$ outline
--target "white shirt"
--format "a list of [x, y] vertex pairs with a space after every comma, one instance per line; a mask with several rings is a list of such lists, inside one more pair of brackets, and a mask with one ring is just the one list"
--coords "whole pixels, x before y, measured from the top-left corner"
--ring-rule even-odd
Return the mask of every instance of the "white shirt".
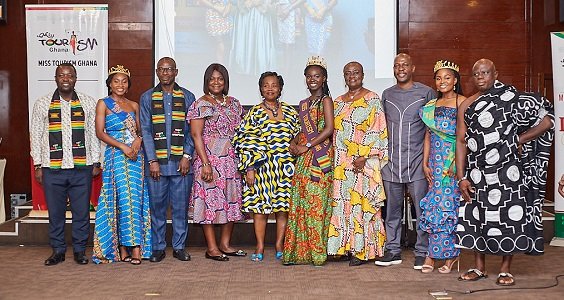
[[[31, 149], [30, 153], [33, 159], [34, 165], [50, 168], [49, 122], [48, 113], [53, 93], [40, 97], [34, 104], [30, 129]], [[100, 161], [100, 141], [96, 138], [95, 127], [96, 101], [91, 97], [81, 93], [77, 92], [80, 102], [85, 114], [85, 136], [86, 158], [86, 165], [91, 165]], [[61, 169], [70, 169], [74, 168], [72, 147], [71, 108], [70, 101], [61, 99], [61, 117], [63, 157]]]

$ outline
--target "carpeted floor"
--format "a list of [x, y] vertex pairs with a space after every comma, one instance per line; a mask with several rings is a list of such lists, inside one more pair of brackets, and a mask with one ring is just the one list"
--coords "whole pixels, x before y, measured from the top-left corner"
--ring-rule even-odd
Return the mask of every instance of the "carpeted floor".
[[[413, 256], [411, 251], [403, 251], [403, 264], [384, 268], [376, 266], [372, 263], [350, 268], [346, 262], [329, 262], [324, 267], [302, 266], [283, 266], [275, 260], [273, 249], [267, 249], [264, 262], [254, 263], [247, 258], [233, 258], [228, 262], [220, 262], [204, 259], [204, 248], [187, 248], [192, 255], [192, 262], [182, 262], [173, 258], [171, 250], [167, 248], [167, 257], [160, 263], [145, 261], [139, 266], [123, 263], [104, 265], [78, 265], [73, 261], [71, 249], [67, 253], [66, 261], [58, 265], [47, 267], [42, 262], [52, 253], [49, 247], [26, 247], [0, 246], [0, 299], [205, 299], [434, 299], [427, 291], [448, 289], [461, 291], [499, 288], [495, 283], [500, 257], [492, 257], [486, 262], [490, 277], [477, 282], [458, 282], [456, 269], [452, 274], [423, 274], [412, 269]], [[555, 282], [555, 275], [564, 273], [564, 249], [547, 246], [545, 256], [535, 257], [520, 255], [514, 258], [512, 271], [516, 278], [516, 288], [546, 286]], [[564, 278], [561, 278], [561, 284], [555, 288], [536, 290], [510, 290], [479, 292], [468, 296], [449, 292], [450, 299], [564, 299]], [[461, 270], [471, 267], [472, 253], [463, 250]]]

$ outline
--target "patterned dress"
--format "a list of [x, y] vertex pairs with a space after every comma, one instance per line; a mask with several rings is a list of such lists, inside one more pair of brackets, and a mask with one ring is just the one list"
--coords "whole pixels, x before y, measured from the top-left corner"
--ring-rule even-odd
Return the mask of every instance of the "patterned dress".
[[[102, 177], [103, 183], [96, 213], [94, 236], [93, 259], [94, 263], [106, 263], [120, 261], [118, 246], [141, 246], [141, 258], [149, 258], [151, 254], [151, 226], [148, 191], [144, 175], [144, 159], [141, 150], [135, 161], [130, 160], [120, 149], [107, 145], [105, 151]], [[134, 138], [122, 120], [128, 114], [134, 120], [136, 115], [132, 112], [128, 113], [119, 110], [119, 106], [115, 105], [120, 114], [113, 112], [105, 117], [105, 132], [119, 142], [131, 145]], [[106, 97], [106, 103], [109, 109], [113, 100]]]
[[331, 34], [333, 23], [333, 18], [330, 12], [326, 12], [322, 19], [317, 18], [318, 13], [322, 8], [326, 8], [329, 4], [329, 0], [307, 0], [304, 5], [307, 12], [305, 19], [305, 26], [306, 30], [308, 51], [312, 54], [319, 55], [323, 54], [328, 40]]
[[[333, 191], [333, 210], [329, 230], [328, 255], [343, 255], [350, 252], [361, 260], [373, 259], [377, 256], [382, 256], [386, 236], [381, 214], [381, 208], [384, 204], [385, 196], [380, 170], [388, 162], [388, 154], [387, 147], [388, 143], [386, 122], [382, 104], [378, 95], [371, 91], [362, 97], [351, 102], [346, 102], [339, 96], [335, 101], [335, 132], [333, 137], [335, 153]], [[369, 157], [362, 171], [356, 172], [352, 162], [360, 156]]]
[[542, 255], [543, 249], [541, 208], [544, 197], [550, 149], [554, 135], [553, 130], [548, 131], [536, 139], [522, 145], [522, 155], [518, 151], [518, 135], [541, 122], [545, 115], [554, 118], [552, 104], [546, 99], [532, 94], [520, 93], [512, 86], [507, 86], [497, 80], [491, 89], [484, 93], [467, 108], [464, 119], [467, 129], [465, 139], [469, 150], [465, 173], [475, 190], [472, 201], [461, 206], [459, 210], [459, 223], [457, 231], [461, 245], [484, 254], [507, 255], [523, 252]]
[[[297, 158], [296, 171], [292, 180], [291, 199], [282, 260], [283, 264], [308, 264], [321, 265], [326, 261], [327, 255], [326, 251], [329, 223], [331, 215], [332, 189], [332, 180], [333, 174], [332, 170], [327, 173], [321, 175], [318, 182], [311, 179], [311, 169], [313, 161], [313, 150], [309, 150]], [[318, 133], [324, 129], [325, 123], [322, 105], [315, 105], [309, 109], [310, 118], [318, 125]], [[298, 136], [298, 144], [304, 145], [308, 142], [305, 133], [306, 129], [302, 128], [302, 132]], [[334, 155], [332, 146], [330, 144], [327, 153], [331, 161]]]
[[[207, 31], [210, 36], [222, 36], [227, 34], [233, 29], [233, 23], [230, 16], [225, 17], [215, 10], [216, 9], [209, 8], [206, 11], [206, 27]], [[215, 6], [220, 6], [224, 7], [228, 5], [230, 0], [209, 0]]]
[[206, 182], [201, 179], [202, 165], [202, 160], [197, 154], [193, 161], [194, 179], [189, 210], [193, 217], [194, 223], [203, 224], [221, 224], [241, 220], [243, 216], [241, 210], [241, 176], [237, 169], [238, 160], [231, 144], [235, 129], [241, 122], [242, 108], [237, 98], [229, 97], [230, 104], [224, 107], [218, 104], [212, 104], [203, 97], [193, 103], [186, 116], [187, 120], [198, 119], [205, 119], [202, 137], [208, 159], [211, 164], [214, 178], [212, 182]]
[[290, 192], [292, 177], [294, 173], [294, 159], [289, 150], [289, 142], [299, 133], [300, 129], [296, 111], [292, 106], [282, 102], [281, 106], [284, 119], [279, 121], [270, 119], [266, 111], [259, 105], [253, 106], [243, 119], [236, 131], [233, 143], [240, 159], [239, 170], [245, 173], [247, 168], [254, 168], [256, 172], [254, 185], [250, 187], [243, 185], [243, 211], [262, 214], [269, 214], [275, 212], [285, 212], [289, 211]]
[[429, 234], [429, 246], [426, 256], [436, 259], [449, 259], [459, 256], [460, 250], [454, 246], [457, 244], [456, 227], [458, 223], [458, 209], [460, 200], [460, 192], [455, 178], [447, 175], [447, 171], [453, 166], [455, 153], [457, 107], [435, 106], [436, 98], [426, 104], [421, 110], [421, 119], [429, 126], [430, 138], [429, 168], [433, 171], [433, 180], [429, 191], [420, 202], [422, 213], [420, 217], [419, 227]]

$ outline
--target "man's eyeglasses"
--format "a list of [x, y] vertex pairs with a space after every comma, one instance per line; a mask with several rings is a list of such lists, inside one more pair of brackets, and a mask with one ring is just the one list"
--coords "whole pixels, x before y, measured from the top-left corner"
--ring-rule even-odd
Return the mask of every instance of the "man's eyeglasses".
[[478, 71], [480, 72], [476, 72], [472, 73], [473, 77], [477, 78], [481, 76], [480, 75], [483, 77], [485, 77], [491, 74], [491, 71]]
[[177, 69], [175, 68], [169, 67], [165, 68], [161, 67], [158, 67], [157, 70], [157, 72], [162, 73], [171, 73], [175, 71]]

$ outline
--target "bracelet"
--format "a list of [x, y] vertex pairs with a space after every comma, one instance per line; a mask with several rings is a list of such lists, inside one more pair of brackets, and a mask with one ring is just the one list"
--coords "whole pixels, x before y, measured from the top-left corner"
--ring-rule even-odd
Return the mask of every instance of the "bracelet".
[[42, 168], [42, 165], [40, 164], [36, 165], [34, 165], [34, 170], [37, 170]]
[[211, 163], [209, 162], [205, 163], [202, 163], [203, 168], [204, 167], [207, 166], [211, 166]]
[[95, 162], [94, 164], [93, 162], [93, 167], [97, 168], [101, 168], [101, 163], [99, 162]]
[[460, 185], [461, 182], [465, 180], [468, 180], [466, 176], [463, 176], [462, 178], [457, 181], [457, 185]]
[[150, 164], [154, 162], [158, 162], [158, 160], [156, 159], [152, 159], [154, 160], [149, 160], [148, 163]]
[[191, 160], [192, 159], [191, 155], [187, 154], [188, 153], [183, 153], [183, 158], [187, 158], [185, 159]]
[[255, 168], [253, 167], [249, 167], [245, 170], [248, 172], [249, 171], [255, 171]]

